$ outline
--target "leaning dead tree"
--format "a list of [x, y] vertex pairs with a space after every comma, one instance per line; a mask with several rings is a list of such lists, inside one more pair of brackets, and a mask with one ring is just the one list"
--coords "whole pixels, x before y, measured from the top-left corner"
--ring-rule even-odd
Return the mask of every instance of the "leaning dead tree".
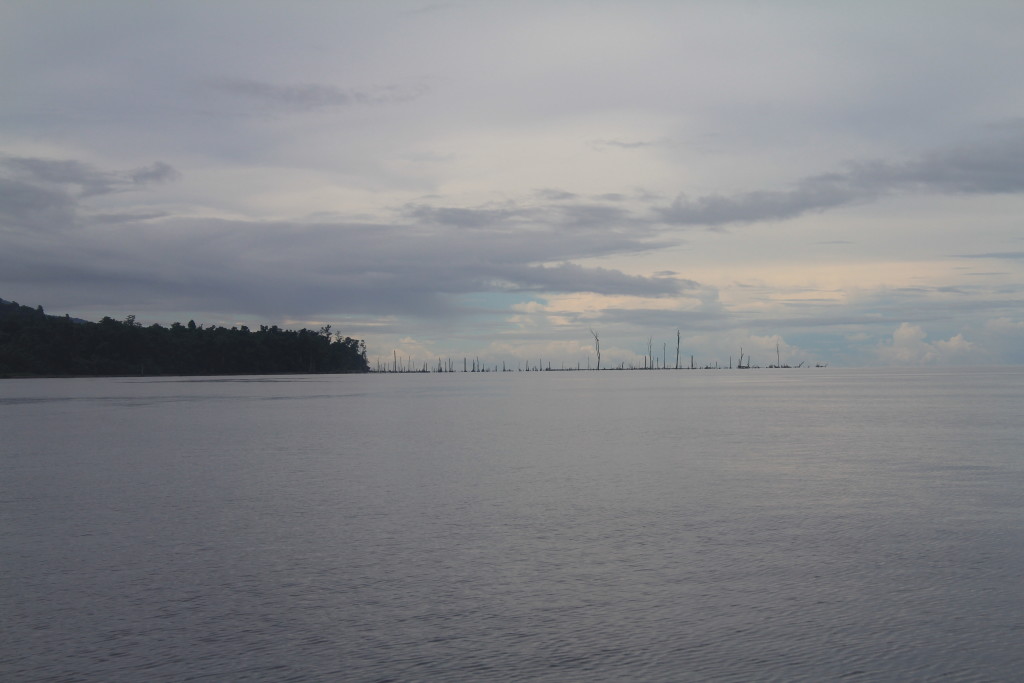
[[597, 333], [591, 328], [589, 328], [589, 333], [593, 336], [595, 345], [595, 350], [597, 361], [597, 365], [596, 369], [600, 371], [601, 361], [601, 357], [599, 337]]

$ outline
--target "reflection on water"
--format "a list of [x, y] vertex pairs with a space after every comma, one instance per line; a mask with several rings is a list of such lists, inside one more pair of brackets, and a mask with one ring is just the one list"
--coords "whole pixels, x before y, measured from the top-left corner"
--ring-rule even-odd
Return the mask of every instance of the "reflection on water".
[[885, 372], [812, 369], [747, 372], [551, 373], [242, 378], [11, 380], [0, 381], [0, 572], [0, 677], [9, 680], [271, 679], [434, 680], [1010, 680], [1022, 670], [1024, 518], [1020, 369]]

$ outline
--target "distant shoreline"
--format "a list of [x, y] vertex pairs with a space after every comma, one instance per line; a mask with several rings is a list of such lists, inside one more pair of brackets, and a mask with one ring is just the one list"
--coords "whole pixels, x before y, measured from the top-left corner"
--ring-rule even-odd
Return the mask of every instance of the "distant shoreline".
[[357, 372], [281, 372], [277, 373], [201, 373], [179, 374], [20, 374], [14, 373], [0, 374], [0, 380], [21, 379], [81, 379], [85, 378], [102, 379], [129, 378], [164, 378], [187, 377], [242, 377], [246, 376], [261, 377], [311, 376], [358, 375], [375, 374], [377, 373]]

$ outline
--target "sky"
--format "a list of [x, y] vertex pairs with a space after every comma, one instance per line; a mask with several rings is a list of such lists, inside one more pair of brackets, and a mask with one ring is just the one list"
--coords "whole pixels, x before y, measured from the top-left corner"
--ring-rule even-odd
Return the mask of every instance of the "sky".
[[727, 364], [743, 351], [754, 364], [873, 366], [1021, 364], [1024, 354], [1024, 2], [988, 0], [831, 3], [784, 1], [479, 1], [469, 2], [258, 0], [175, 2], [10, 0], [0, 3], [0, 298], [90, 320], [131, 315], [144, 324], [323, 326], [366, 341], [370, 363], [397, 355], [418, 362], [469, 356], [485, 362], [573, 367], [596, 363], [593, 333], [600, 339], [603, 367], [641, 365], [648, 348], [674, 366], [677, 338], [684, 364]]

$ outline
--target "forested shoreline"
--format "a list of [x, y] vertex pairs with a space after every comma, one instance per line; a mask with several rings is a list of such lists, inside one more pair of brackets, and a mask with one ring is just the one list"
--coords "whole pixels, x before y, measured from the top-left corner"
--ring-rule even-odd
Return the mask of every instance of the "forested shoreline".
[[159, 325], [141, 326], [132, 315], [121, 321], [106, 316], [99, 322], [88, 322], [64, 316], [47, 316], [41, 307], [33, 308], [0, 299], [0, 377], [38, 376], [212, 375], [314, 373], [360, 373], [369, 371], [364, 342], [331, 332], [329, 324], [315, 331], [304, 329], [296, 331], [261, 325], [257, 331], [244, 326], [231, 328], [174, 323], [169, 328]]

